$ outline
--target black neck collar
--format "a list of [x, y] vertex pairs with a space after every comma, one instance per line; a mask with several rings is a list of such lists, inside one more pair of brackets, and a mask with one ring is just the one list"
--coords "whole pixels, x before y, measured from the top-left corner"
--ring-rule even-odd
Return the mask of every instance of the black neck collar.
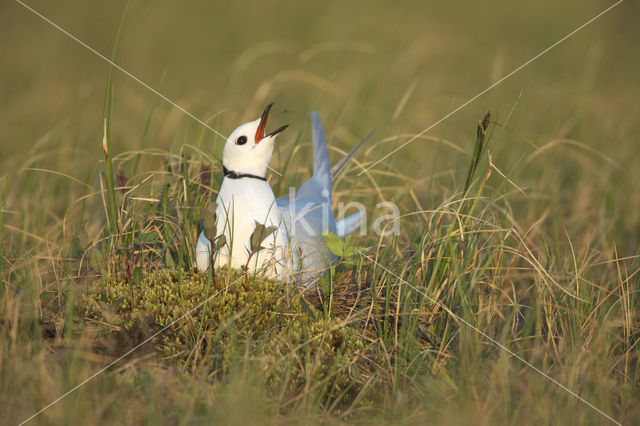
[[223, 166], [223, 170], [224, 176], [229, 178], [232, 179], [251, 178], [261, 180], [266, 182], [267, 181], [265, 177], [263, 177], [251, 174], [243, 173], [236, 173], [238, 172], [228, 170], [227, 168]]

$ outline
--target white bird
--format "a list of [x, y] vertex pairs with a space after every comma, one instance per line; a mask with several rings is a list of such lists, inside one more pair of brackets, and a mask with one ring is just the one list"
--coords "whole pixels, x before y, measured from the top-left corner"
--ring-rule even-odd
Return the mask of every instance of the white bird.
[[[227, 139], [222, 156], [224, 178], [218, 194], [216, 213], [216, 230], [226, 237], [226, 244], [214, 253], [215, 268], [225, 265], [235, 268], [247, 267], [249, 271], [257, 271], [271, 277], [306, 282], [328, 267], [333, 256], [327, 247], [322, 235], [327, 230], [342, 238], [357, 229], [363, 217], [362, 211], [337, 222], [333, 214], [331, 193], [332, 181], [367, 138], [363, 140], [332, 168], [330, 166], [326, 140], [319, 116], [316, 112], [311, 113], [314, 164], [313, 176], [300, 187], [298, 191], [277, 200], [265, 177], [277, 135], [288, 126], [283, 126], [265, 135], [266, 122], [272, 104], [268, 104], [260, 119], [240, 125]], [[205, 271], [210, 267], [211, 243], [202, 232], [198, 239], [196, 247], [196, 265], [198, 270]], [[278, 228], [261, 245], [265, 248], [250, 256], [250, 240], [257, 223]]]

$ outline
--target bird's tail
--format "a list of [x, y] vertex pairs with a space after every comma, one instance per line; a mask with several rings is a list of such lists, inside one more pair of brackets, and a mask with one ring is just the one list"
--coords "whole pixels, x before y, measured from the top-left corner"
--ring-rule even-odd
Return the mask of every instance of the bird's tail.
[[313, 175], [318, 181], [323, 189], [331, 190], [331, 170], [326, 138], [319, 115], [315, 110], [311, 114], [312, 134], [314, 165]]
[[364, 218], [364, 213], [365, 212], [361, 211], [341, 220], [336, 223], [336, 235], [343, 238], [355, 231], [361, 224]]
[[330, 188], [332, 183], [335, 179], [345, 167], [349, 161], [354, 155], [372, 135], [375, 130], [373, 130], [368, 134], [348, 153], [332, 167], [330, 165], [326, 138], [319, 115], [315, 110], [311, 113], [314, 166], [313, 176], [318, 178], [323, 186]]

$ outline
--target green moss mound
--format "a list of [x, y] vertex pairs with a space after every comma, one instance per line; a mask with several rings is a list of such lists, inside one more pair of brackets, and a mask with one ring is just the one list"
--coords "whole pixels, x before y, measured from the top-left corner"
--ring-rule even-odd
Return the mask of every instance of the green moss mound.
[[264, 382], [270, 391], [282, 395], [294, 395], [305, 387], [305, 396], [314, 395], [309, 390], [310, 385], [325, 402], [334, 404], [338, 401], [351, 403], [370, 379], [378, 354], [373, 353], [371, 341], [353, 319], [325, 318], [321, 311], [305, 300], [300, 288], [274, 280], [244, 275], [241, 271], [218, 271], [215, 283], [207, 274], [195, 274], [163, 269], [138, 278], [119, 276], [93, 282], [79, 306], [82, 314], [89, 319], [105, 325], [105, 336], [111, 335], [115, 342], [105, 349], [114, 353], [124, 352], [146, 338], [161, 330], [152, 345], [161, 360], [168, 362], [178, 359], [183, 365], [212, 372], [216, 378], [228, 374], [243, 359]]

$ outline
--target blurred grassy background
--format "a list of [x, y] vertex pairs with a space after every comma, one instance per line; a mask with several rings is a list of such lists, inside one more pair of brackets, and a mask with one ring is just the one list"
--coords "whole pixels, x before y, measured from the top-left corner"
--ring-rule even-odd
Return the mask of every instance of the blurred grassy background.
[[[364, 165], [373, 162], [612, 4], [604, 1], [580, 2], [405, 2], [393, 5], [383, 2], [180, 2], [135, 0], [128, 9], [115, 62], [224, 134], [228, 134], [242, 121], [257, 118], [267, 102], [276, 102], [269, 126], [292, 125], [279, 139], [272, 166], [280, 170], [295, 145], [310, 142], [305, 124], [311, 109], [319, 110], [332, 147], [347, 150], [372, 129], [377, 129], [370, 145], [357, 159]], [[549, 265], [577, 275], [578, 265], [639, 255], [640, 227], [639, 167], [640, 104], [638, 3], [628, 0], [479, 99], [382, 164], [366, 175], [354, 177], [362, 167], [354, 166], [337, 187], [336, 200], [358, 200], [371, 207], [383, 200], [396, 201], [404, 214], [435, 207], [461, 190], [473, 147], [476, 121], [491, 109], [496, 135], [511, 109], [517, 104], [508, 128], [488, 146], [494, 163], [514, 184], [507, 183], [494, 171], [488, 185], [504, 192], [515, 227], [548, 254]], [[64, 218], [89, 189], [80, 183], [52, 173], [27, 170], [37, 168], [66, 174], [99, 189], [97, 174], [102, 168], [102, 115], [109, 65], [15, 2], [6, 0], [0, 4], [0, 200], [5, 226], [1, 241], [15, 265], [24, 265], [24, 276], [47, 288], [46, 263], [60, 255], [74, 233], [83, 228], [96, 230], [103, 224], [100, 209]], [[28, 4], [103, 54], [109, 57], [126, 2], [54, 2], [31, 0]], [[114, 75], [114, 109], [111, 125], [114, 154], [138, 150], [154, 96], [141, 85], [116, 71]], [[221, 154], [222, 140], [169, 104], [159, 101], [144, 148], [177, 153], [184, 144], [199, 145], [214, 156]], [[271, 180], [283, 192], [286, 183], [299, 183], [311, 164], [307, 145], [294, 158], [294, 169], [284, 182], [272, 175]], [[158, 170], [162, 157], [143, 156], [138, 172]], [[403, 222], [401, 240], [409, 243], [422, 222]], [[482, 407], [472, 407], [460, 414], [475, 423]], [[638, 268], [636, 260], [619, 268], [622, 277]], [[232, 397], [236, 385], [246, 393], [254, 389], [231, 382], [226, 398]], [[440, 422], [456, 421], [453, 409], [440, 415]], [[631, 303], [632, 321], [637, 328], [637, 304]], [[492, 391], [499, 394], [502, 381], [496, 380]], [[554, 405], [551, 393], [540, 404]], [[228, 402], [242, 412], [243, 401]], [[363, 239], [364, 245], [375, 242], [375, 235]], [[637, 292], [636, 278], [629, 293]]]

